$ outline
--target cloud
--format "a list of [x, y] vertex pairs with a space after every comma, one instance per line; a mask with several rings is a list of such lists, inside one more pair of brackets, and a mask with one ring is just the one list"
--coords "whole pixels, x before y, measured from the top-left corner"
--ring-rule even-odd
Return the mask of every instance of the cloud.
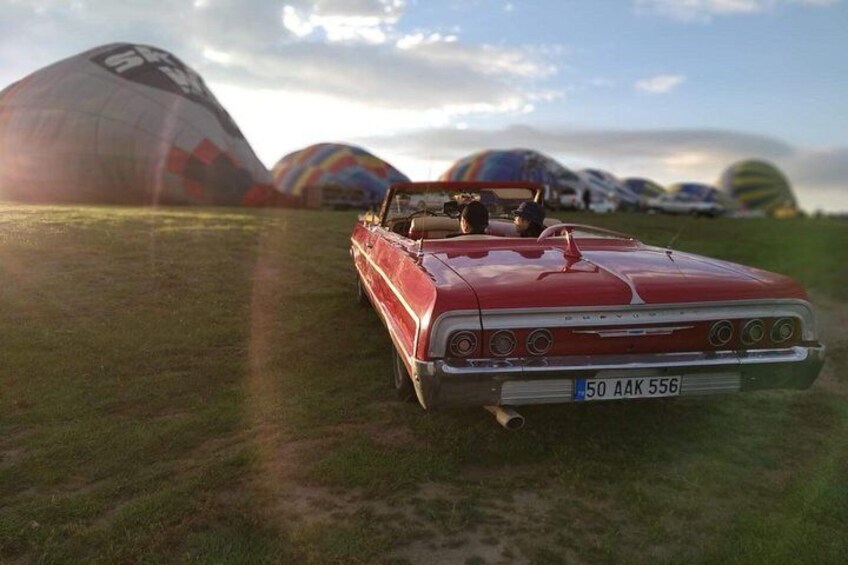
[[622, 177], [645, 176], [664, 184], [685, 181], [714, 183], [728, 165], [742, 159], [756, 158], [773, 162], [783, 169], [794, 186], [803, 206], [810, 208], [848, 209], [848, 147], [832, 148], [813, 148], [797, 147], [777, 138], [737, 131], [708, 129], [630, 130], [556, 128], [543, 129], [522, 125], [515, 125], [507, 128], [494, 130], [447, 128], [413, 132], [388, 138], [374, 137], [355, 140], [360, 143], [383, 153], [393, 160], [423, 155], [443, 166], [430, 176], [438, 176], [454, 160], [484, 149], [531, 148], [552, 156], [570, 168], [577, 169], [591, 166], [609, 170]]
[[842, 0], [635, 0], [636, 11], [640, 13], [656, 14], [680, 21], [687, 22], [708, 22], [717, 16], [748, 15], [760, 13], [772, 10], [781, 5], [796, 4], [822, 7], [832, 5]]
[[[494, 130], [474, 129], [457, 130], [452, 128], [436, 129], [392, 136], [392, 144], [406, 152], [423, 152], [438, 158], [455, 159], [467, 153], [487, 148], [529, 147], [574, 158], [591, 160], [652, 159], [667, 159], [682, 155], [703, 155], [707, 158], [734, 159], [741, 155], [755, 155], [770, 159], [778, 159], [793, 154], [794, 148], [785, 142], [767, 136], [723, 130], [699, 129], [641, 130], [543, 129], [523, 125], [514, 125], [507, 128]], [[382, 138], [363, 139], [367, 143], [380, 143]]]
[[[456, 34], [422, 30], [416, 34], [402, 34], [394, 28], [405, 12], [405, 0], [200, 0], [177, 3], [153, 0], [140, 7], [137, 3], [106, 0], [79, 0], [73, 3], [45, 0], [22, 3], [15, 0], [0, 0], [0, 10], [4, 15], [0, 38], [0, 69], [21, 69], [15, 63], [23, 53], [36, 55], [31, 64], [42, 66], [102, 43], [123, 40], [150, 43], [172, 51], [210, 81], [280, 92], [329, 96], [345, 101], [413, 111], [438, 112], [444, 117], [467, 114], [520, 112], [537, 101], [554, 99], [560, 94], [544, 86], [544, 81], [558, 72], [551, 60], [561, 58], [562, 52], [464, 42]], [[0, 80], [14, 81], [21, 76], [2, 75]]]
[[795, 177], [818, 187], [823, 190], [834, 192], [848, 193], [848, 147], [810, 150], [799, 150], [791, 162], [791, 171]]
[[676, 88], [685, 81], [685, 76], [679, 75], [664, 74], [637, 81], [634, 86], [637, 90], [653, 94], [662, 94], [670, 92]]
[[323, 30], [326, 40], [333, 42], [360, 41], [375, 44], [384, 43], [388, 38], [387, 33], [402, 15], [406, 3], [402, 0], [356, 0], [352, 1], [332, 0], [317, 0], [300, 8], [295, 5], [287, 4], [283, 7], [283, 25], [298, 37], [308, 37], [318, 30]]

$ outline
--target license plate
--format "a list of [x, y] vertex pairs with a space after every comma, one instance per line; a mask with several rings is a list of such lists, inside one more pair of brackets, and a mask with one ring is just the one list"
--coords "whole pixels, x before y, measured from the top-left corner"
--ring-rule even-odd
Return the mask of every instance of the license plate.
[[666, 376], [664, 377], [639, 377], [588, 379], [576, 379], [575, 384], [574, 401], [580, 401], [663, 397], [679, 395], [681, 387], [681, 376]]

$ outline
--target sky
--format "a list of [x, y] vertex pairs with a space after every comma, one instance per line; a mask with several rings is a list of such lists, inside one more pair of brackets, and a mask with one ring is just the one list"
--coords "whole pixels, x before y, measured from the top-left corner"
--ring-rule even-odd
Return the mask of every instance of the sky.
[[170, 51], [200, 73], [240, 127], [262, 161], [270, 168], [283, 155], [321, 141], [359, 144], [418, 181], [436, 178], [455, 160], [483, 149], [531, 148], [546, 154], [572, 169], [597, 166], [621, 177], [640, 176], [665, 184], [684, 181], [715, 183], [728, 165], [742, 158], [771, 160], [787, 174], [804, 209], [848, 212], [848, 0], [350, 0], [0, 0], [0, 89], [42, 67], [99, 45], [118, 41], [150, 44]]

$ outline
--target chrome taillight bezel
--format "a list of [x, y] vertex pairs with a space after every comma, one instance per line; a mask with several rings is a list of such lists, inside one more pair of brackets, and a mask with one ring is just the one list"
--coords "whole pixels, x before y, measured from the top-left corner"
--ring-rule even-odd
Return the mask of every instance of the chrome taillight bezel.
[[[784, 343], [795, 337], [796, 333], [796, 323], [795, 319], [788, 317], [776, 319], [774, 322], [769, 333], [770, 340], [776, 344]], [[782, 327], [789, 327], [791, 331], [786, 337], [779, 335]]]
[[709, 343], [715, 347], [721, 347], [728, 344], [733, 339], [734, 331], [733, 323], [729, 320], [720, 320], [712, 324], [709, 333]]
[[[740, 333], [740, 338], [742, 343], [747, 346], [754, 345], [761, 342], [766, 337], [765, 323], [760, 319], [752, 319], [744, 324]], [[759, 336], [753, 335], [757, 331]]]
[[[547, 354], [551, 349], [553, 345], [553, 336], [549, 330], [543, 328], [539, 328], [532, 331], [526, 338], [525, 345], [527, 352], [533, 355], [539, 356]], [[546, 345], [537, 348], [537, 343], [539, 339], [543, 339], [547, 341]]]
[[[468, 357], [478, 350], [478, 337], [475, 332], [468, 330], [464, 330], [454, 333], [451, 337], [448, 343], [448, 348], [451, 354], [456, 357]], [[465, 348], [460, 348], [460, 344], [464, 342], [468, 344]]]
[[[509, 330], [498, 330], [492, 334], [489, 340], [489, 350], [491, 354], [497, 357], [505, 357], [514, 352], [517, 345], [517, 341], [514, 333]], [[498, 351], [495, 348], [496, 340], [502, 337], [509, 339], [510, 346], [508, 350]]]

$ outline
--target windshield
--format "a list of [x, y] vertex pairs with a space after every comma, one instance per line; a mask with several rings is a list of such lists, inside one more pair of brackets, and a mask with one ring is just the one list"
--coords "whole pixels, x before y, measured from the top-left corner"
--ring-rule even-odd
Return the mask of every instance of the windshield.
[[386, 223], [401, 218], [407, 218], [411, 215], [449, 215], [456, 216], [461, 207], [472, 201], [480, 201], [487, 208], [490, 218], [512, 218], [512, 213], [522, 202], [534, 199], [535, 191], [528, 188], [499, 188], [484, 188], [473, 191], [447, 191], [443, 190], [399, 191], [394, 194], [388, 205], [385, 217]]

